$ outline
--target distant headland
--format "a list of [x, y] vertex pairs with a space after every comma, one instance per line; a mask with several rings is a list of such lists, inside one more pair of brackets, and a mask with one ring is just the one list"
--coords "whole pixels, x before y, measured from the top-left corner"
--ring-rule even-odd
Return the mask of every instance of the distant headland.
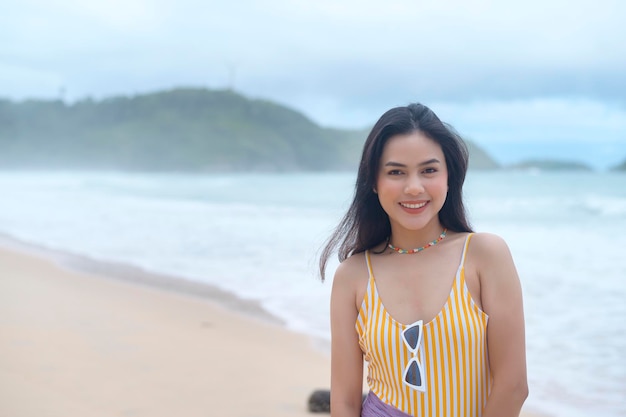
[[[69, 104], [59, 100], [28, 100], [18, 102], [0, 99], [0, 169], [24, 168], [43, 169], [106, 169], [140, 171], [187, 171], [194, 172], [235, 171], [307, 171], [352, 170], [356, 167], [368, 129], [352, 130], [321, 127], [301, 113], [283, 105], [267, 100], [251, 99], [231, 90], [213, 90], [202, 88], [179, 88], [132, 96], [118, 96], [99, 100], [85, 99]], [[489, 154], [470, 140], [470, 169], [486, 170], [503, 168]], [[541, 169], [560, 169], [560, 164], [544, 164]], [[626, 169], [625, 160], [619, 169]]]

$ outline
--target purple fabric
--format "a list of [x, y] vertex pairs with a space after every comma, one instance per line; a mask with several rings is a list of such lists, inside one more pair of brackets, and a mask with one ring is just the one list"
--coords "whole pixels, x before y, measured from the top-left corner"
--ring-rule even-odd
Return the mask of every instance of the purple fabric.
[[411, 417], [410, 415], [402, 411], [391, 405], [385, 403], [381, 400], [370, 390], [363, 403], [361, 413], [361, 417]]

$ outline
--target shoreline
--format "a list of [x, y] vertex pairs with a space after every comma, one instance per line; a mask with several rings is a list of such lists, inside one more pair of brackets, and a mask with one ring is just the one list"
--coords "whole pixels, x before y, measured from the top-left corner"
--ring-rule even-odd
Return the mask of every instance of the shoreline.
[[148, 270], [138, 266], [127, 263], [95, 259], [83, 254], [74, 253], [66, 250], [50, 248], [39, 244], [27, 242], [18, 238], [0, 232], [0, 250], [6, 249], [12, 252], [19, 252], [30, 256], [43, 258], [68, 271], [81, 273], [100, 279], [111, 279], [130, 284], [168, 291], [193, 297], [198, 297], [239, 314], [244, 314], [256, 319], [262, 319], [275, 324], [283, 325], [284, 321], [264, 309], [259, 302], [243, 299], [233, 293], [207, 283], [202, 283], [185, 278]]
[[[294, 332], [258, 304], [212, 286], [145, 270], [128, 264], [96, 260], [85, 256], [52, 249], [0, 234], [0, 314], [0, 388], [0, 414], [29, 417], [46, 415], [135, 416], [204, 416], [218, 413], [225, 416], [314, 416], [306, 408], [309, 394], [317, 389], [328, 389], [330, 382], [330, 354], [314, 337]], [[523, 410], [522, 417], [540, 416]]]

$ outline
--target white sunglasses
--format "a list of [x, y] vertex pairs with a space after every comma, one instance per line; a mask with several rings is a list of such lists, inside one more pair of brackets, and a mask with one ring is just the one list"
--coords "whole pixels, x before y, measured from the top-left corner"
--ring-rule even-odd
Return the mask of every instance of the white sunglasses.
[[418, 351], [422, 341], [423, 329], [423, 321], [420, 320], [406, 328], [402, 333], [402, 337], [405, 343], [408, 347], [412, 355], [403, 373], [403, 382], [412, 388], [425, 393], [425, 385], [423, 367], [421, 363], [418, 359]]

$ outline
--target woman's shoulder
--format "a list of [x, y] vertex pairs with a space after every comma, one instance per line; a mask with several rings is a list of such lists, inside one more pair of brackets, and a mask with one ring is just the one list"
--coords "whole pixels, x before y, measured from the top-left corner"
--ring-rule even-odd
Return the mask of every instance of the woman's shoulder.
[[472, 234], [468, 250], [475, 256], [488, 259], [493, 256], [499, 256], [510, 253], [509, 247], [504, 239], [500, 236], [492, 233], [479, 232]]
[[353, 254], [339, 264], [334, 275], [334, 282], [336, 286], [338, 284], [343, 285], [355, 285], [364, 278], [366, 279], [369, 275], [365, 252]]
[[508, 277], [517, 279], [514, 262], [509, 248], [507, 243], [501, 236], [490, 233], [476, 233], [472, 237], [468, 250], [468, 261], [475, 269], [483, 284], [494, 282], [502, 283]]
[[348, 276], [353, 276], [363, 271], [367, 271], [367, 263], [365, 251], [360, 253], [353, 254], [339, 264], [337, 268], [335, 276], [340, 276], [341, 277]]

